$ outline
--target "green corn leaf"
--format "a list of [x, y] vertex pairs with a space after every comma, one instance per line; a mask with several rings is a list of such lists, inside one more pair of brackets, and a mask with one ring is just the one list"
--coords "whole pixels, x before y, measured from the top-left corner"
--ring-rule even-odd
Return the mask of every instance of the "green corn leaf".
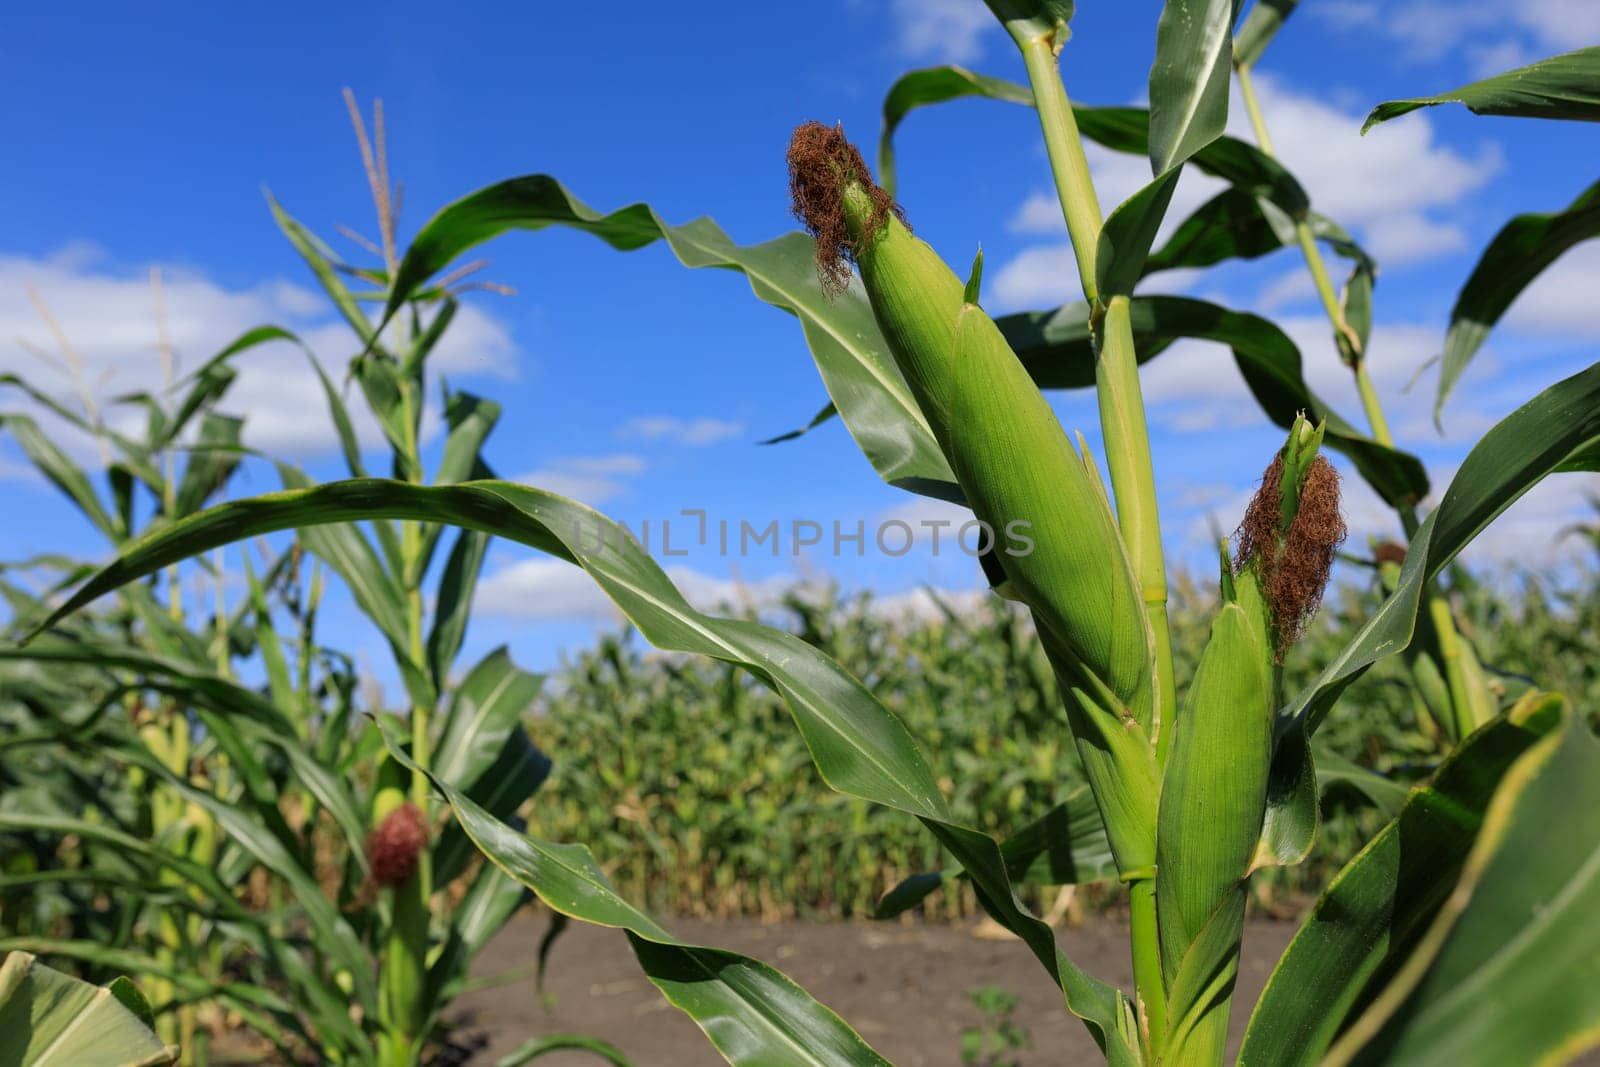
[[422, 1001], [428, 1022], [418, 1030], [426, 1033], [436, 1024], [439, 1015], [461, 991], [473, 961], [488, 942], [529, 898], [528, 889], [492, 863], [484, 863], [461, 901], [449, 913], [449, 929], [445, 941], [430, 964], [425, 980]]
[[178, 1063], [178, 1047], [165, 1045], [151, 1030], [149, 1006], [126, 979], [118, 979], [119, 989], [99, 988], [46, 967], [28, 952], [12, 951], [0, 966], [0, 1062], [25, 1067], [151, 1067]]
[[[645, 973], [671, 1002], [690, 1016], [731, 1064], [763, 1065], [887, 1064], [842, 1020], [777, 971], [745, 956], [681, 942], [616, 894], [586, 846], [552, 844], [520, 833], [493, 817], [439, 777], [429, 776], [470, 838], [489, 861], [536, 894], [554, 910], [583, 921], [625, 930]], [[395, 739], [386, 737], [392, 757], [414, 770], [420, 770]]]
[[[1296, 220], [1269, 199], [1236, 185], [1211, 198], [1183, 221], [1163, 245], [1151, 255], [1144, 266], [1144, 275], [1175, 268], [1208, 266], [1233, 258], [1253, 259], [1285, 247], [1297, 245]], [[1312, 210], [1304, 218], [1316, 237], [1369, 272], [1376, 272], [1376, 263], [1338, 223]]]
[[175, 516], [182, 516], [196, 511], [221, 490], [237, 469], [242, 459], [241, 436], [244, 423], [242, 419], [208, 412], [202, 419], [197, 442], [189, 454], [175, 497]]
[[337, 309], [364, 344], [372, 345], [380, 331], [375, 329], [353, 295], [340, 277], [334, 255], [327, 246], [300, 222], [288, 214], [268, 191], [266, 196], [271, 212], [280, 229], [308, 266]]
[[1235, 12], [1234, 0], [1166, 0], [1158, 26], [1155, 58], [1149, 78], [1150, 122], [1150, 160], [1157, 177], [1173, 169], [1224, 133], [1232, 66], [1232, 25]]
[[[518, 825], [517, 812], [548, 778], [554, 764], [532, 741], [525, 729], [516, 729], [511, 732], [492, 765], [478, 777], [466, 791], [469, 798], [502, 821]], [[453, 822], [445, 827], [433, 849], [434, 876], [437, 884], [447, 884], [453, 881], [466, 869], [475, 850], [457, 824]], [[381, 751], [381, 737], [377, 746]]]
[[1369, 115], [1362, 128], [1363, 133], [1382, 122], [1425, 107], [1454, 102], [1463, 104], [1475, 114], [1592, 121], [1600, 121], [1600, 47], [1588, 47], [1546, 59], [1433, 96], [1380, 103]]
[[[33, 661], [43, 663], [72, 663], [132, 670], [147, 684], [161, 689], [164, 679], [168, 689], [214, 714], [238, 718], [242, 727], [249, 726], [248, 738], [257, 749], [271, 746], [281, 753], [299, 781], [340, 826], [359, 866], [365, 868], [364, 821], [346, 782], [316, 760], [302, 744], [292, 723], [279, 708], [256, 692], [215, 674], [203, 658], [197, 661], [154, 655], [139, 648], [99, 642], [79, 642], [58, 634], [42, 635], [24, 648], [0, 647], [0, 661]], [[281, 826], [276, 835], [284, 848], [295, 848], [294, 838]], [[271, 806], [272, 797], [267, 794], [263, 801]]]
[[132, 541], [120, 559], [98, 573], [54, 614], [52, 624], [108, 591], [187, 556], [236, 540], [277, 530], [384, 517], [452, 523], [523, 543], [582, 566], [651, 643], [666, 650], [703, 654], [745, 666], [777, 691], [788, 705], [825, 781], [841, 792], [918, 816], [969, 873], [987, 911], [1022, 938], [1066, 994], [1069, 1007], [1087, 1022], [1099, 1041], [1131, 1056], [1138, 1040], [1125, 1002], [1114, 989], [1079, 970], [1058, 951], [1051, 930], [1018, 903], [999, 846], [987, 836], [953, 822], [927, 761], [901, 723], [854, 679], [810, 645], [790, 634], [743, 620], [714, 618], [691, 608], [653, 560], [620, 527], [582, 505], [538, 490], [499, 481], [428, 487], [370, 479], [357, 479], [226, 503]]
[[442, 691], [447, 687], [449, 672], [460, 650], [469, 622], [474, 593], [482, 568], [490, 536], [477, 531], [463, 529], [457, 535], [438, 582], [436, 606], [427, 641], [428, 666], [436, 689]]
[[1330, 1052], [1328, 1064], [1408, 1063], [1481, 1067], [1512, 1062], [1564, 1062], [1600, 1044], [1600, 999], [1594, 995], [1600, 931], [1593, 918], [1600, 905], [1600, 744], [1582, 716], [1568, 714], [1562, 724], [1510, 767], [1489, 805], [1461, 877], [1406, 963]]
[[1562, 211], [1543, 214], [1533, 213], [1516, 216], [1500, 229], [1480, 257], [1453, 306], [1441, 362], [1434, 411], [1436, 421], [1451, 390], [1496, 323], [1527, 286], [1569, 249], [1585, 240], [1600, 236], [1600, 182], [1595, 182]]
[[1026, 39], [1047, 36], [1052, 37], [1057, 51], [1064, 44], [1069, 35], [1066, 28], [1075, 13], [1075, 0], [986, 0], [987, 4], [1006, 30], [1019, 44]]
[[[1019, 830], [1000, 844], [1011, 880], [1018, 885], [1080, 885], [1116, 876], [1117, 872], [1098, 807], [1088, 786], [1080, 786], [1043, 816]], [[912, 875], [883, 895], [875, 909], [873, 918], [886, 919], [903, 914], [962, 873], [959, 867]]]
[[1233, 61], [1237, 68], [1254, 65], [1298, 4], [1298, 0], [1256, 0], [1236, 32], [1233, 41]]
[[70, 499], [98, 530], [114, 542], [120, 542], [128, 534], [104, 508], [83, 470], [40, 430], [34, 420], [25, 414], [0, 414], [0, 429], [8, 430], [35, 468]]
[[1100, 300], [1107, 301], [1114, 296], [1131, 294], [1136, 283], [1144, 275], [1146, 260], [1182, 172], [1180, 166], [1164, 173], [1139, 191], [1112, 212], [1101, 231], [1095, 265]]
[[[448, 393], [445, 403], [447, 433], [444, 449], [433, 481], [444, 484], [492, 476], [480, 455], [484, 443], [498, 421], [502, 409], [498, 403], [468, 393], [456, 391]], [[414, 577], [418, 579], [427, 571], [443, 528], [434, 523], [424, 527], [421, 547]], [[470, 607], [470, 596], [465, 606]]]
[[1384, 814], [1392, 816], [1398, 812], [1410, 792], [1409, 787], [1362, 766], [1326, 746], [1318, 744], [1313, 746], [1317, 785], [1324, 796], [1340, 786], [1358, 793]]
[[1396, 816], [1329, 884], [1277, 963], [1248, 1023], [1239, 1062], [1242, 1067], [1309, 1067], [1319, 1062], [1371, 978], [1408, 956], [1454, 886], [1480, 828], [1489, 801], [1510, 766], [1554, 725], [1545, 708], [1531, 706], [1481, 729], [1450, 754], [1429, 782], [1412, 792]]
[[430, 767], [435, 774], [463, 789], [469, 789], [494, 762], [513, 731], [520, 729], [524, 716], [542, 686], [543, 677], [517, 668], [505, 646], [499, 647], [480, 660], [452, 692]]
[[931, 487], [937, 495], [954, 495], [953, 476], [880, 335], [865, 299], [854, 288], [829, 300], [817, 281], [811, 239], [795, 233], [759, 245], [738, 246], [711, 220], [702, 218], [678, 227], [663, 222], [647, 205], [638, 204], [604, 215], [577, 200], [552, 177], [537, 175], [511, 179], [480, 190], [444, 208], [421, 229], [401, 264], [385, 317], [393, 314], [408, 295], [466, 250], [506, 231], [562, 225], [592, 233], [620, 251], [631, 251], [663, 239], [686, 268], [728, 268], [745, 274], [757, 298], [798, 316], [830, 397], [853, 417], [845, 422], [866, 456], [890, 484]]

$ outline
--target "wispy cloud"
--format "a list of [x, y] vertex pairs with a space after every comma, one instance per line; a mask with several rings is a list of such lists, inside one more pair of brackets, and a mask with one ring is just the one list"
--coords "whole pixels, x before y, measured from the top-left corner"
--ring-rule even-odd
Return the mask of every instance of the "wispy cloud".
[[970, 62], [983, 54], [983, 36], [998, 25], [982, 0], [894, 0], [892, 8], [899, 48], [906, 56], [956, 63]]
[[574, 499], [593, 506], [614, 498], [627, 490], [627, 480], [644, 472], [648, 464], [642, 457], [628, 452], [602, 455], [560, 457], [512, 479], [517, 482]]
[[663, 415], [633, 417], [618, 430], [618, 436], [623, 439], [634, 439], [697, 447], [708, 445], [740, 435], [745, 431], [744, 423], [712, 417], [687, 418]]
[[[68, 374], [31, 353], [30, 349], [57, 353], [56, 340], [27, 293], [35, 290], [82, 359], [83, 376], [100, 399], [140, 390], [158, 392], [165, 384], [156, 308], [149, 269], [118, 266], [92, 247], [79, 244], [47, 257], [0, 255], [0, 371], [18, 372], [51, 392], [73, 393], [75, 386]], [[165, 334], [180, 373], [190, 371], [247, 330], [265, 323], [282, 324], [297, 333], [317, 353], [336, 381], [359, 345], [346, 326], [334, 320], [324, 299], [300, 286], [277, 278], [249, 287], [228, 287], [195, 270], [165, 265], [161, 271]], [[304, 354], [284, 342], [272, 342], [237, 356], [238, 378], [220, 406], [222, 412], [246, 416], [244, 442], [272, 454], [300, 460], [333, 451], [339, 445], [320, 383]], [[453, 376], [514, 376], [517, 349], [505, 325], [479, 306], [464, 305], [431, 360], [432, 369]], [[358, 438], [365, 447], [381, 445], [384, 436], [359, 402], [349, 405]], [[96, 450], [78, 433], [41, 415], [72, 454], [93, 457]], [[25, 404], [20, 397], [7, 396], [7, 403]], [[438, 419], [425, 422], [432, 433]]]

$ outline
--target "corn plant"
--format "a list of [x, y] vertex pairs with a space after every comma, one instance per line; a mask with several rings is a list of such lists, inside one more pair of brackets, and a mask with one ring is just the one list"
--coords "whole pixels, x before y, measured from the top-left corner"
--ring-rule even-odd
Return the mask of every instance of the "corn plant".
[[[0, 827], [19, 854], [6, 915], [29, 913], [0, 944], [153, 976], [163, 1026], [175, 1010], [184, 1021], [172, 1036], [200, 1063], [206, 1050], [191, 1016], [197, 1001], [223, 1007], [290, 1061], [412, 1064], [442, 1053], [444, 1014], [478, 951], [527, 896], [527, 889], [476, 856], [459, 830], [438, 828], [426, 782], [386, 757], [378, 730], [360, 716], [351, 661], [318, 642], [315, 625], [328, 571], [341, 579], [390, 645], [408, 697], [411, 757], [467, 789], [501, 818], [513, 819], [551, 766], [520, 724], [542, 679], [517, 667], [503, 647], [454, 674], [488, 537], [463, 531], [433, 567], [444, 530], [436, 524], [379, 520], [366, 531], [354, 525], [310, 529], [258, 576], [246, 556], [247, 598], [208, 642], [186, 627], [175, 578], [165, 605], [142, 583], [124, 589], [125, 617], [87, 620], [22, 649], [5, 648], [0, 704], [31, 728], [0, 764], [0, 776], [51, 784], [52, 809], [8, 793]], [[460, 286], [443, 286], [415, 300], [391, 352], [341, 276], [382, 281], [387, 269], [336, 265], [326, 245], [273, 200], [273, 216], [353, 330], [351, 376], [385, 434], [397, 478], [425, 479], [422, 424], [428, 355], [449, 329]], [[443, 412], [448, 429], [434, 477], [443, 483], [487, 472], [480, 450], [500, 411], [491, 401], [447, 390]], [[93, 788], [60, 789], [63, 773], [86, 758], [97, 777], [131, 771], [136, 789], [173, 806], [170, 818], [125, 819]], [[106, 514], [84, 476], [26, 418], [7, 416], [7, 426], [42, 470], [96, 520]], [[142, 913], [106, 925], [86, 899], [40, 904], [39, 890], [74, 880], [89, 892], [161, 885], [143, 896]], [[234, 375], [227, 362], [265, 340], [301, 344], [283, 329], [262, 326], [194, 375], [204, 400], [177, 406], [184, 418], [214, 402]], [[391, 269], [396, 222], [379, 124], [371, 140], [351, 100]], [[365, 474], [349, 409], [315, 354], [304, 351], [320, 378], [350, 472]], [[172, 526], [221, 486], [218, 477], [199, 478], [205, 492], [167, 491], [155, 472], [136, 468], [158, 498], [177, 500], [178, 511], [156, 511], [151, 527]], [[183, 430], [157, 398], [141, 397], [162, 446]], [[7, 583], [16, 620], [47, 614], [45, 600]], [[235, 652], [253, 655], [265, 682], [260, 690], [239, 683]], [[159, 451], [79, 420], [138, 460]], [[152, 698], [173, 717], [156, 740], [142, 718]], [[524, 1059], [563, 1047], [611, 1049], [568, 1035], [522, 1054]], [[130, 519], [96, 521], [119, 545], [134, 538]], [[239, 460], [239, 419], [226, 419], [229, 472]], [[142, 953], [141, 933], [150, 924], [174, 944]], [[287, 487], [310, 484], [303, 471], [280, 461], [276, 470]], [[127, 487], [127, 472], [113, 464], [112, 488]], [[297, 632], [290, 642], [277, 633], [284, 618]], [[315, 556], [309, 584], [301, 584], [307, 555]], [[133, 515], [133, 505], [119, 497], [117, 516]], [[52, 398], [20, 382], [41, 404]], [[119, 700], [126, 714], [103, 714]]]
[[[903, 214], [838, 127], [802, 124], [789, 147], [790, 196], [809, 233], [741, 247], [707, 219], [673, 227], [642, 204], [600, 214], [546, 176], [515, 178], [470, 195], [433, 216], [383, 281], [383, 323], [433, 292], [454, 257], [505, 229], [574, 225], [626, 250], [664, 239], [687, 266], [740, 269], [759, 298], [798, 315], [835, 410], [888, 482], [964, 502], [994, 531], [1024, 522], [1032, 552], [990, 551], [983, 568], [997, 592], [1027, 608], [1061, 694], [1060, 737], [1070, 737], [1089, 788], [1081, 819], [1046, 821], [1000, 840], [956, 817], [914, 736], [861, 682], [794, 634], [695, 610], [626, 531], [579, 504], [536, 488], [487, 479], [426, 487], [413, 478], [349, 480], [223, 505], [151, 534], [81, 586], [53, 618], [174, 561], [246, 535], [367, 519], [450, 524], [520, 542], [582, 567], [653, 645], [739, 664], [782, 696], [823, 780], [841, 793], [915, 817], [950, 856], [991, 918], [1017, 936], [1114, 1064], [1212, 1064], [1225, 1059], [1248, 881], [1256, 870], [1301, 861], [1317, 832], [1317, 770], [1309, 740], [1357, 676], [1412, 645], [1438, 579], [1485, 526], [1543, 477], [1600, 462], [1600, 364], [1544, 389], [1487, 432], [1413, 531], [1385, 600], [1298, 693], [1285, 686], [1283, 664], [1317, 605], [1343, 528], [1328, 450], [1337, 451], [1397, 506], [1419, 507], [1425, 484], [1417, 461], [1341, 418], [1305, 388], [1298, 351], [1268, 322], [1195, 302], [1151, 304], [1134, 295], [1179, 172], [1190, 164], [1219, 175], [1290, 221], [1290, 236], [1330, 234], [1291, 175], [1259, 148], [1221, 137], [1235, 53], [1232, 2], [1168, 0], [1158, 29], [1148, 111], [1075, 109], [1060, 78], [1071, 0], [988, 0], [1020, 52], [1080, 270], [1084, 303], [1001, 324], [982, 309], [981, 256], [964, 278], [907, 228]], [[1561, 1059], [1595, 1042], [1600, 1009], [1585, 983], [1595, 955], [1595, 843], [1600, 840], [1600, 743], [1562, 697], [1535, 689], [1471, 722], [1439, 767], [1329, 885], [1279, 962], [1243, 1033], [1242, 1063], [1502, 1063]], [[732, 1063], [884, 1063], [844, 1021], [774, 969], [745, 956], [682, 942], [615, 892], [583, 845], [554, 843], [497, 819], [384, 721], [387, 749], [423, 795], [431, 782], [467, 836], [498, 868], [568, 916], [625, 930], [644, 972]], [[1219, 570], [1219, 605], [1193, 678], [1177, 691], [1153, 470], [1137, 368], [1168, 337], [1198, 335], [1230, 343], [1249, 387], [1287, 433]], [[1120, 989], [1078, 967], [1017, 895], [1017, 872], [1041, 837], [1054, 855], [1108, 846], [1116, 878], [1128, 887], [1133, 988]], [[1589, 50], [1454, 93], [1479, 110], [1594, 119], [1597, 55]], [[1104, 217], [1084, 160], [1084, 136], [1150, 155], [1153, 182]], [[1108, 489], [1086, 444], [1065, 434], [1040, 389], [1091, 384], [1098, 396]], [[1289, 5], [1257, 7], [1240, 30], [1244, 66]], [[1360, 337], [1360, 283], [1333, 319]]]

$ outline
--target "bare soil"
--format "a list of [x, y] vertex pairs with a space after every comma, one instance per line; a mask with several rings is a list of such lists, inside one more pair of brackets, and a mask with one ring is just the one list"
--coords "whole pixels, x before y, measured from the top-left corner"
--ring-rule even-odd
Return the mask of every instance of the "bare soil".
[[[1017, 1057], [1023, 1065], [1103, 1063], [1083, 1024], [1066, 1012], [1059, 993], [1020, 941], [980, 939], [972, 926], [681, 920], [669, 924], [675, 935], [690, 942], [739, 951], [776, 966], [851, 1023], [885, 1057], [902, 1067], [958, 1065], [961, 1030], [981, 1022], [968, 991], [983, 985], [1001, 985], [1022, 1000], [1014, 1019], [1030, 1031], [1034, 1048]], [[543, 1000], [531, 976], [462, 997], [457, 1039], [478, 1047], [469, 1063], [485, 1067], [532, 1036], [571, 1031], [603, 1038], [625, 1051], [639, 1067], [721, 1064], [722, 1060], [698, 1028], [664, 999], [641, 973], [622, 932], [573, 923], [554, 945]], [[1081, 926], [1058, 932], [1059, 941], [1071, 959], [1091, 973], [1125, 987], [1132, 985], [1126, 925], [1109, 916], [1092, 916]], [[532, 967], [549, 918], [524, 912], [511, 922], [480, 956], [474, 973], [481, 978]], [[1235, 1004], [1252, 1004], [1295, 927], [1290, 923], [1254, 918], [1248, 930]], [[540, 1067], [591, 1067], [599, 1061], [589, 1054], [561, 1052], [537, 1060]], [[1244, 1009], [1235, 1008], [1235, 1041], [1244, 1023]]]

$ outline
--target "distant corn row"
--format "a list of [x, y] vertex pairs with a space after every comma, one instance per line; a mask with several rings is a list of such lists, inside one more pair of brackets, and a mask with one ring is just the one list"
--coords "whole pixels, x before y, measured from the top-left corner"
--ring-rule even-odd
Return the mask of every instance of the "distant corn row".
[[[530, 814], [543, 836], [589, 843], [626, 897], [664, 912], [701, 917], [846, 917], [868, 915], [880, 895], [909, 874], [938, 869], [949, 861], [912, 819], [841, 796], [823, 786], [780, 701], [739, 671], [714, 661], [662, 658], [626, 634], [616, 634], [576, 658], [554, 678], [531, 730], [546, 750], [558, 754], [556, 771]], [[789, 626], [864, 680], [922, 741], [960, 820], [1005, 835], [1035, 817], [1082, 781], [1070, 745], [1061, 744], [1054, 680], [1024, 618], [993, 597], [979, 604], [937, 604], [911, 614], [865, 596], [812, 591], [790, 595], [783, 608]], [[1600, 707], [1600, 679], [1582, 620], [1600, 618], [1600, 583], [1591, 572], [1582, 583], [1559, 585], [1521, 574], [1467, 594], [1461, 615], [1485, 662], [1512, 674], [1536, 670], [1545, 683], [1573, 694], [1578, 706]], [[1363, 678], [1323, 730], [1330, 746], [1398, 778], [1412, 777], [1439, 752], [1399, 664], [1386, 664]], [[1257, 877], [1257, 897], [1274, 908], [1288, 907], [1326, 879], [1380, 821], [1373, 811], [1347, 809], [1334, 800], [1313, 861]], [[1347, 585], [1288, 663], [1291, 689], [1304, 681], [1299, 664], [1323, 662], [1375, 604], [1375, 594]], [[1173, 614], [1177, 683], [1187, 686], [1213, 609], [1188, 581], [1178, 580]], [[970, 888], [955, 882], [927, 899], [923, 915], [954, 921], [979, 912]], [[1119, 900], [1109, 888], [1094, 887], [1089, 904]], [[1047, 909], [1056, 891], [1036, 888], [1035, 906]], [[1510, 584], [1520, 595], [1499, 596]]]

